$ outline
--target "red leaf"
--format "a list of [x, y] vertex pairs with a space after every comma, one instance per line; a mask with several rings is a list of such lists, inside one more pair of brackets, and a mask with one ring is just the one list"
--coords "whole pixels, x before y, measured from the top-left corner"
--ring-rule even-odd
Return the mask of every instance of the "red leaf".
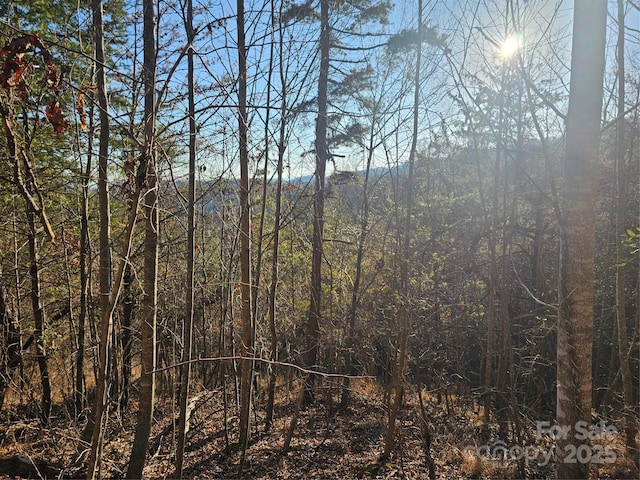
[[59, 134], [67, 127], [68, 123], [63, 114], [60, 108], [58, 100], [54, 100], [45, 107], [45, 113], [47, 118], [54, 128], [54, 132], [56, 135]]
[[28, 97], [29, 93], [26, 83], [24, 79], [24, 74], [28, 66], [21, 58], [15, 57], [6, 60], [1, 69], [0, 74], [0, 85], [6, 89], [16, 87], [21, 98], [24, 100]]

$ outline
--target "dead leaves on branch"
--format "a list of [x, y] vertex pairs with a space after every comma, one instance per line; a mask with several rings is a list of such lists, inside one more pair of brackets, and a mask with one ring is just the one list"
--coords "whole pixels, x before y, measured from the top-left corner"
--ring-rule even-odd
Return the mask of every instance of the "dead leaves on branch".
[[45, 107], [45, 113], [48, 120], [51, 124], [53, 126], [54, 132], [57, 135], [61, 133], [68, 126], [68, 122], [64, 117], [64, 115], [60, 108], [59, 102], [57, 101], [53, 101]]
[[146, 186], [148, 170], [148, 156], [144, 153], [137, 156], [130, 157], [125, 160], [123, 168], [126, 176], [126, 179], [122, 186], [121, 194], [124, 199], [131, 200], [142, 192]]
[[[53, 62], [53, 57], [48, 47], [37, 34], [25, 34], [14, 39], [0, 50], [0, 56], [5, 56], [5, 62], [3, 63], [0, 75], [0, 83], [4, 88], [8, 89], [12, 87], [16, 87], [22, 99], [27, 99], [29, 92], [26, 82], [25, 75], [26, 71], [34, 66], [33, 62], [25, 61], [24, 56], [28, 53], [34, 52], [37, 49], [44, 64], [48, 68], [48, 73], [46, 79], [46, 86], [51, 89], [55, 94], [60, 92], [63, 81], [63, 72], [59, 73]], [[66, 70], [62, 68], [62, 72]]]
[[31, 99], [29, 80], [40, 77], [42, 89], [51, 93], [51, 98], [45, 108], [44, 115], [53, 128], [54, 134], [59, 135], [68, 125], [60, 105], [59, 94], [62, 90], [64, 82], [63, 78], [69, 69], [64, 67], [59, 70], [55, 66], [52, 55], [47, 46], [37, 34], [25, 34], [14, 39], [0, 49], [0, 85], [7, 93], [0, 105], [0, 112], [4, 128], [8, 158], [13, 159], [14, 181], [26, 203], [28, 209], [38, 216], [46, 234], [51, 242], [55, 242], [55, 235], [45, 210], [45, 203], [36, 178], [30, 155], [30, 149], [18, 125], [18, 117], [14, 108], [14, 102], [19, 98], [27, 107]]
[[136, 185], [136, 174], [135, 169], [138, 162], [138, 157], [130, 157], [125, 160], [123, 169], [125, 174], [126, 178], [122, 185], [121, 195], [126, 199], [132, 199], [135, 193]]
[[2, 67], [0, 77], [0, 83], [5, 89], [16, 88], [20, 97], [24, 100], [28, 98], [29, 92], [25, 78], [26, 73], [30, 64], [23, 59], [24, 55], [32, 50], [37, 39], [37, 35], [24, 35], [13, 40], [7, 45], [0, 50], [0, 55], [6, 57]]
[[78, 98], [76, 104], [76, 111], [80, 120], [80, 125], [82, 130], [86, 130], [88, 127], [86, 109], [85, 96], [87, 91], [96, 87], [89, 85], [81, 88], [78, 94]]
[[56, 100], [47, 105], [45, 109], [45, 113], [49, 121], [52, 125], [56, 135], [60, 134], [68, 125], [68, 123], [63, 114], [59, 106], [59, 102]]
[[0, 57], [5, 57], [0, 69], [0, 86], [9, 91], [15, 90], [22, 101], [27, 101], [30, 95], [30, 91], [27, 81], [27, 73], [41, 67], [26, 55], [36, 52], [47, 70], [43, 85], [54, 94], [54, 98], [45, 106], [45, 116], [51, 124], [56, 135], [60, 134], [68, 125], [60, 106], [57, 96], [61, 92], [64, 82], [64, 76], [68, 69], [63, 66], [59, 71], [53, 61], [53, 57], [48, 47], [37, 34], [25, 34], [14, 39], [3, 47], [0, 51]]

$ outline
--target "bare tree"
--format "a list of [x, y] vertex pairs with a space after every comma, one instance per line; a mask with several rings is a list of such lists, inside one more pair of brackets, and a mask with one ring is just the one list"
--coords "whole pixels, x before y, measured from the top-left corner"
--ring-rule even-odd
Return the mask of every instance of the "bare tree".
[[[283, 170], [286, 147], [286, 136], [287, 108], [288, 100], [283, 53], [284, 36], [282, 31], [283, 25], [279, 21], [278, 26], [278, 44], [279, 62], [278, 68], [282, 88], [280, 109], [279, 130], [277, 144], [277, 157], [273, 236], [273, 241], [271, 265], [271, 276], [268, 297], [268, 325], [271, 347], [270, 358], [274, 363], [278, 358], [278, 338], [276, 326], [276, 301], [279, 278], [280, 237], [281, 231]], [[273, 423], [273, 416], [275, 400], [275, 390], [277, 378], [277, 367], [275, 363], [270, 365], [265, 418], [265, 431], [269, 431]], [[282, 14], [283, 3], [280, 3], [280, 10], [276, 12], [274, 0], [271, 5], [274, 22], [277, 14]], [[272, 59], [276, 41], [272, 45]]]
[[144, 266], [144, 290], [142, 304], [142, 317], [141, 348], [142, 368], [139, 386], [140, 397], [136, 430], [127, 472], [127, 478], [142, 478], [154, 407], [156, 355], [157, 285], [158, 249], [159, 224], [158, 217], [158, 185], [155, 141], [156, 131], [156, 33], [155, 2], [151, 0], [143, 0], [143, 39], [144, 61], [143, 70], [144, 100], [144, 144], [140, 159], [138, 175], [146, 190], [144, 196], [143, 207], [145, 215]]
[[86, 328], [91, 310], [90, 306], [91, 300], [91, 270], [90, 266], [91, 250], [91, 242], [89, 232], [89, 221], [90, 207], [89, 200], [94, 141], [94, 126], [93, 121], [94, 107], [92, 102], [90, 106], [90, 111], [87, 129], [87, 157], [84, 172], [81, 165], [82, 191], [80, 226], [80, 304], [78, 319], [77, 343], [75, 367], [74, 403], [77, 416], [81, 413], [85, 403], [84, 388], [85, 375], [84, 371]]
[[[99, 476], [100, 454], [104, 431], [104, 414], [108, 397], [109, 360], [108, 354], [112, 328], [112, 268], [111, 245], [111, 220], [108, 175], [108, 159], [110, 132], [109, 127], [108, 100], [106, 88], [103, 4], [101, 0], [92, 1], [93, 14], [95, 59], [95, 74], [99, 111], [100, 124], [99, 137], [98, 180], [99, 211], [100, 219], [99, 254], [100, 314], [100, 331], [98, 353], [98, 370], [95, 399], [92, 412], [85, 428], [85, 437], [92, 436], [87, 471], [87, 478], [92, 479]], [[82, 308], [82, 313], [86, 313], [86, 308]], [[88, 239], [83, 237], [84, 242]]]
[[240, 472], [243, 468], [249, 435], [251, 391], [253, 371], [251, 357], [253, 353], [253, 321], [251, 259], [251, 229], [250, 218], [251, 214], [250, 203], [248, 138], [247, 95], [247, 50], [245, 39], [244, 0], [238, 0], [237, 5], [238, 65], [238, 124], [240, 167], [240, 244], [241, 290], [242, 304], [241, 312], [242, 324], [242, 351], [240, 390], [240, 436], [239, 441], [242, 451], [242, 458], [240, 462]]
[[187, 410], [190, 385], [192, 345], [192, 334], [194, 315], [194, 294], [195, 278], [194, 273], [195, 251], [195, 213], [196, 191], [196, 137], [197, 133], [195, 105], [194, 56], [193, 0], [187, 0], [186, 7], [187, 59], [188, 70], [187, 75], [189, 126], [189, 149], [187, 211], [187, 232], [186, 253], [187, 253], [184, 324], [183, 329], [183, 348], [180, 387], [178, 432], [175, 464], [176, 478], [182, 478], [185, 443], [188, 426]]
[[[310, 304], [305, 333], [306, 342], [304, 359], [307, 366], [311, 368], [315, 366], [317, 362], [320, 331], [320, 321], [322, 313], [322, 281], [323, 243], [325, 196], [325, 174], [328, 155], [327, 140], [327, 127], [328, 87], [330, 40], [331, 30], [329, 20], [329, 0], [320, 0], [320, 37], [319, 41], [320, 63], [318, 80], [317, 113], [315, 129], [315, 160], [313, 210], [312, 264], [310, 293], [311, 291]], [[308, 404], [314, 401], [313, 385], [315, 378], [310, 374], [307, 378], [307, 387], [305, 391], [304, 403]]]
[[405, 378], [408, 355], [408, 346], [412, 316], [411, 300], [408, 296], [410, 289], [410, 268], [413, 194], [414, 184], [414, 170], [417, 147], [420, 110], [420, 97], [423, 26], [423, 5], [422, 0], [418, 0], [417, 18], [418, 24], [417, 32], [416, 61], [414, 80], [413, 119], [411, 145], [409, 154], [407, 175], [404, 187], [404, 219], [402, 225], [402, 249], [400, 263], [400, 279], [398, 292], [398, 298], [403, 298], [402, 303], [397, 313], [396, 323], [398, 330], [398, 342], [393, 374], [391, 392], [389, 399], [389, 409], [387, 429], [384, 442], [384, 449], [381, 458], [388, 458], [393, 450], [395, 443], [396, 422], [404, 396]]

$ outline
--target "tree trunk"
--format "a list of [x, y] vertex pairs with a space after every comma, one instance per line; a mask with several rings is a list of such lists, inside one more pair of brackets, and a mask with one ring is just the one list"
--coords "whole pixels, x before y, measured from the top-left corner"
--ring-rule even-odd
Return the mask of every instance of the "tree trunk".
[[140, 158], [139, 175], [146, 189], [144, 196], [145, 228], [144, 253], [144, 292], [142, 302], [141, 355], [141, 375], [139, 385], [139, 405], [135, 435], [132, 447], [126, 478], [142, 478], [154, 409], [156, 354], [157, 286], [158, 244], [159, 227], [157, 203], [158, 199], [158, 183], [155, 145], [156, 125], [156, 84], [155, 80], [156, 70], [156, 21], [153, 0], [143, 0], [143, 25], [144, 61], [143, 69], [144, 99], [144, 150]]
[[574, 10], [570, 94], [567, 124], [561, 238], [557, 353], [557, 424], [562, 428], [571, 429], [568, 436], [559, 438], [556, 445], [556, 471], [558, 479], [585, 479], [589, 477], [589, 463], [577, 461], [575, 454], [582, 445], [590, 446], [575, 436], [577, 422], [591, 423], [592, 385], [593, 300], [597, 177], [597, 162], [599, 154], [600, 124], [603, 88], [605, 33], [607, 10], [607, 0], [594, 0], [587, 2], [575, 2]]
[[[322, 264], [324, 251], [323, 243], [325, 196], [325, 173], [328, 154], [327, 139], [328, 78], [330, 41], [329, 6], [329, 0], [320, 0], [320, 37], [319, 41], [320, 55], [320, 66], [318, 82], [318, 114], [316, 119], [315, 136], [315, 155], [316, 161], [313, 206], [313, 224], [311, 288], [310, 304], [305, 333], [306, 344], [304, 354], [305, 365], [309, 368], [313, 368], [317, 365], [322, 309]], [[315, 381], [315, 375], [308, 375], [304, 398], [304, 404], [313, 403], [315, 397], [313, 388]]]
[[[78, 320], [77, 347], [75, 368], [76, 372], [74, 392], [74, 402], [76, 410], [76, 415], [80, 415], [84, 408], [85, 403], [84, 390], [84, 365], [85, 333], [87, 321], [89, 317], [91, 248], [89, 232], [89, 194], [93, 153], [93, 133], [88, 133], [87, 138], [87, 162], [82, 177], [82, 201], [80, 225], [80, 304]], [[93, 132], [93, 108], [89, 118], [89, 132]]]
[[[72, 299], [74, 295], [71, 278], [71, 272], [69, 258], [69, 249], [67, 244], [64, 225], [63, 224], [61, 234], [62, 244], [64, 253], [64, 257], [63, 261], [67, 291], [67, 295], [66, 304], [63, 310], [59, 315], [66, 311], [69, 322], [69, 349], [70, 356], [69, 369], [71, 373], [72, 386], [70, 392], [75, 399], [75, 386], [84, 384], [82, 379], [78, 382], [73, 374], [78, 372], [73, 370], [77, 365], [73, 358], [74, 353], [78, 356], [78, 331], [74, 319], [74, 309]], [[75, 410], [74, 415], [76, 418], [80, 410]], [[74, 402], [73, 407], [76, 407]]]
[[240, 432], [239, 441], [242, 452], [242, 457], [240, 463], [240, 473], [243, 469], [246, 449], [248, 444], [250, 428], [250, 408], [253, 371], [251, 358], [253, 354], [252, 292], [251, 263], [251, 237], [249, 181], [249, 158], [247, 141], [248, 129], [247, 106], [247, 73], [244, 14], [244, 0], [238, 0], [237, 5], [238, 61], [238, 113], [239, 135], [240, 175], [240, 206], [241, 210], [240, 225], [240, 233], [241, 292], [242, 302], [241, 314], [242, 324], [242, 351], [240, 393]]
[[[278, 266], [280, 250], [280, 239], [282, 204], [282, 192], [284, 157], [286, 149], [286, 133], [285, 129], [287, 118], [287, 88], [283, 87], [281, 94], [280, 120], [279, 129], [277, 167], [277, 174], [275, 195], [273, 244], [271, 268], [271, 281], [269, 289], [268, 310], [268, 324], [271, 350], [270, 358], [275, 363], [278, 359], [278, 339], [275, 321], [276, 313], [276, 300], [279, 277], [279, 270]], [[265, 431], [269, 431], [272, 425], [275, 399], [275, 391], [277, 376], [277, 365], [273, 362], [269, 369], [269, 379], [267, 397], [267, 403], [265, 415]], [[278, 42], [279, 50], [279, 68], [281, 85], [286, 85], [283, 55], [283, 33], [280, 25]], [[271, 3], [274, 17], [276, 13], [273, 0]], [[280, 3], [280, 14], [284, 4]]]
[[13, 108], [13, 93], [10, 89], [7, 98], [7, 104], [0, 106], [7, 145], [8, 158], [13, 162], [13, 181], [25, 202], [27, 221], [27, 239], [30, 265], [29, 270], [31, 289], [30, 294], [34, 319], [34, 331], [33, 335], [36, 345], [36, 359], [39, 367], [42, 392], [41, 409], [41, 421], [47, 423], [51, 408], [51, 389], [48, 368], [48, 361], [42, 338], [46, 322], [45, 313], [41, 297], [40, 268], [38, 254], [37, 233], [37, 217], [51, 241], [55, 240], [55, 235], [46, 215], [43, 198], [38, 187], [26, 144], [24, 138], [20, 141], [16, 131], [15, 124], [16, 115]]
[[16, 318], [14, 309], [9, 305], [4, 284], [0, 278], [0, 351], [0, 410], [2, 409], [7, 389], [17, 368], [22, 362], [22, 346], [19, 323]]
[[134, 302], [134, 297], [132, 292], [132, 288], [133, 275], [131, 265], [127, 262], [124, 273], [123, 280], [123, 307], [122, 330], [122, 376], [119, 405], [121, 411], [124, 412], [127, 408], [129, 397], [129, 393], [132, 363], [132, 326]]
[[[182, 478], [184, 456], [187, 428], [187, 410], [190, 385], [192, 345], [192, 330], [194, 318], [194, 297], [195, 231], [196, 174], [196, 143], [197, 127], [195, 117], [195, 106], [194, 55], [194, 48], [189, 48], [187, 54], [188, 70], [187, 74], [189, 119], [189, 161], [187, 207], [187, 235], [186, 250], [187, 254], [184, 323], [183, 334], [183, 345], [179, 402], [179, 415], [175, 467], [176, 471], [176, 478]], [[193, 0], [186, 0], [186, 22], [187, 44], [192, 46], [194, 40], [193, 17]]]
[[631, 373], [629, 357], [629, 345], [627, 331], [626, 288], [626, 272], [625, 259], [627, 247], [623, 241], [627, 235], [627, 231], [626, 158], [627, 150], [626, 146], [625, 129], [626, 122], [625, 117], [625, 17], [623, 0], [618, 0], [617, 4], [618, 12], [618, 37], [617, 41], [618, 85], [618, 97], [616, 131], [616, 162], [617, 170], [616, 183], [617, 187], [616, 216], [617, 248], [616, 275], [616, 311], [619, 359], [623, 390], [625, 429], [625, 439], [628, 452], [636, 465], [638, 461], [638, 450], [636, 441], [637, 427], [636, 406], [633, 399], [633, 378]]
[[356, 269], [353, 284], [347, 330], [345, 361], [345, 372], [348, 376], [344, 378], [341, 397], [340, 408], [343, 410], [349, 407], [351, 382], [349, 375], [354, 375], [355, 373], [353, 366], [353, 350], [355, 346], [355, 333], [356, 321], [360, 299], [360, 286], [362, 278], [362, 267], [365, 251], [365, 247], [367, 236], [369, 229], [369, 212], [370, 208], [369, 195], [369, 181], [371, 165], [374, 153], [374, 128], [377, 115], [377, 110], [373, 112], [365, 171], [365, 175], [362, 192], [362, 211], [360, 221], [360, 227], [356, 258]]
[[422, 20], [423, 4], [422, 0], [418, 0], [418, 33], [416, 53], [416, 67], [414, 81], [413, 119], [411, 149], [410, 148], [404, 198], [405, 216], [403, 224], [402, 249], [400, 263], [400, 282], [397, 297], [401, 299], [402, 304], [398, 310], [396, 322], [398, 335], [397, 355], [394, 368], [391, 391], [389, 398], [389, 410], [387, 430], [385, 435], [384, 448], [382, 459], [389, 458], [395, 445], [396, 422], [404, 396], [405, 376], [408, 357], [408, 346], [413, 312], [410, 303], [410, 266], [412, 223], [412, 212], [414, 180], [414, 169], [417, 145], [420, 105], [420, 75], [422, 59], [422, 41], [423, 27]]
[[40, 378], [42, 390], [41, 411], [41, 420], [47, 424], [51, 409], [51, 389], [48, 365], [48, 359], [44, 342], [43, 335], [46, 322], [45, 312], [41, 297], [40, 266], [37, 241], [36, 213], [30, 204], [27, 207], [28, 242], [30, 261], [30, 266], [31, 300], [35, 326], [34, 333], [34, 337], [36, 345], [36, 357], [40, 373]]
[[98, 171], [98, 189], [100, 220], [99, 254], [100, 312], [100, 333], [98, 351], [98, 372], [96, 388], [96, 396], [93, 411], [85, 430], [87, 436], [91, 432], [91, 446], [88, 463], [87, 478], [92, 479], [99, 476], [100, 453], [104, 429], [103, 420], [108, 394], [109, 363], [108, 352], [111, 339], [112, 321], [110, 302], [112, 283], [112, 271], [109, 190], [107, 167], [108, 160], [109, 128], [108, 103], [106, 89], [106, 76], [104, 68], [104, 36], [103, 5], [101, 0], [93, 0], [94, 41], [96, 54], [95, 69], [98, 101], [100, 108], [100, 127]]

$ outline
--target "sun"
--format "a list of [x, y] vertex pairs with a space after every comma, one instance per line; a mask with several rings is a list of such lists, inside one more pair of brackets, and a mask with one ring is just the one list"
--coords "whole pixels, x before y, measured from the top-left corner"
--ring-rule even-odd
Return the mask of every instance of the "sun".
[[500, 54], [503, 59], [509, 59], [514, 56], [516, 52], [520, 49], [521, 45], [521, 40], [519, 35], [511, 35], [504, 40], [500, 46]]

